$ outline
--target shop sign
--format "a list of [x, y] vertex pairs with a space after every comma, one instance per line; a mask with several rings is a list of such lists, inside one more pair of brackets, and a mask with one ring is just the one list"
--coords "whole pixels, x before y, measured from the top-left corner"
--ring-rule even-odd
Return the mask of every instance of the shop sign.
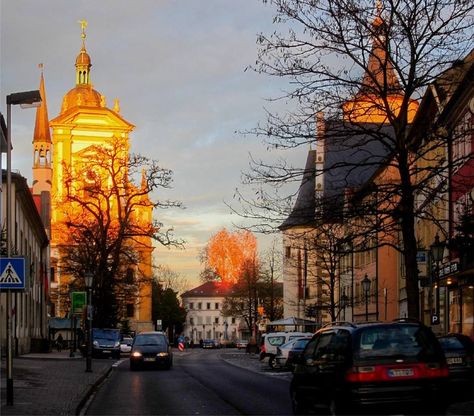
[[429, 275], [427, 274], [428, 270], [428, 252], [426, 251], [418, 251], [416, 257], [417, 261], [418, 275], [420, 279], [425, 278]]
[[451, 262], [449, 263], [441, 266], [439, 274], [439, 277], [442, 278], [452, 274], [458, 273], [459, 269], [459, 263], [457, 262]]

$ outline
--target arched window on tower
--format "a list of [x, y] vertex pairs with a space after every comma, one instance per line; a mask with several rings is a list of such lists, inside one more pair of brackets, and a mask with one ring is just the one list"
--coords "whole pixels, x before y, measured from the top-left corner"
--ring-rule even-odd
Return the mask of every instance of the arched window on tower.
[[131, 268], [127, 268], [125, 279], [125, 283], [128, 284], [134, 284], [134, 270]]

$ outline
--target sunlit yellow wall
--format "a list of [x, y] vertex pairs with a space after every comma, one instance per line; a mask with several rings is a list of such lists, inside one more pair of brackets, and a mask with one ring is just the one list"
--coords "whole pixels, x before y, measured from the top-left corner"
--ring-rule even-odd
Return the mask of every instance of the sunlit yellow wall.
[[[61, 246], [67, 243], [67, 231], [64, 226], [64, 204], [60, 203], [65, 189], [63, 163], [69, 166], [73, 171], [79, 169], [80, 165], [88, 161], [83, 159], [92, 145], [105, 145], [116, 136], [128, 141], [129, 133], [133, 130], [134, 126], [127, 122], [118, 114], [104, 106], [87, 107], [83, 106], [73, 106], [71, 102], [67, 109], [50, 123], [53, 132], [52, 139], [54, 148], [53, 167], [52, 200], [52, 235], [51, 246], [55, 264], [60, 276], [60, 286], [68, 285], [70, 278], [61, 274]], [[138, 330], [151, 329], [151, 287], [149, 283], [140, 285], [140, 298], [136, 306], [135, 319], [131, 320], [131, 327]], [[141, 262], [138, 268], [141, 276], [152, 277], [152, 241], [143, 237], [140, 241]], [[151, 207], [138, 207], [135, 220], [152, 223]], [[56, 314], [63, 317], [66, 312], [58, 301]], [[117, 209], [116, 202], [112, 208]]]

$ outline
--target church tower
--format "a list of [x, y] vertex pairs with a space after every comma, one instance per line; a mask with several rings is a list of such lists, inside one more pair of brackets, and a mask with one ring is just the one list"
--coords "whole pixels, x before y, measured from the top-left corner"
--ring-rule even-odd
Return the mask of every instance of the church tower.
[[[97, 147], [111, 150], [118, 141], [121, 145], [117, 158], [127, 164], [129, 148], [129, 136], [135, 126], [124, 119], [120, 114], [120, 108], [117, 99], [112, 109], [107, 107], [105, 97], [95, 90], [91, 82], [91, 59], [86, 49], [86, 21], [80, 21], [82, 43], [80, 51], [75, 60], [75, 87], [68, 91], [63, 98], [60, 114], [50, 122], [54, 149], [52, 187], [52, 222], [51, 255], [54, 268], [57, 288], [54, 299], [56, 316], [64, 316], [68, 307], [67, 287], [71, 280], [66, 271], [64, 259], [65, 254], [63, 247], [69, 245], [67, 223], [71, 212], [80, 215], [78, 205], [67, 201], [67, 189], [74, 193], [76, 189], [85, 189], [84, 183], [93, 183], [98, 178], [106, 178], [103, 168], [91, 165], [90, 161]], [[152, 329], [151, 314], [151, 299], [152, 249], [151, 238], [141, 237], [134, 242], [139, 245], [134, 248], [140, 263], [131, 270], [126, 271], [127, 276], [140, 275], [142, 281], [139, 291], [139, 300], [133, 303], [122, 295], [120, 309], [133, 330], [140, 331]], [[152, 222], [152, 205], [143, 203], [134, 212], [134, 221], [145, 221], [149, 227]], [[108, 203], [110, 212], [118, 218], [120, 202], [112, 198]], [[127, 182], [127, 188], [133, 192], [134, 188], [127, 178], [121, 177], [123, 183]], [[105, 180], [106, 186], [112, 186], [110, 178]], [[89, 194], [85, 192], [82, 198], [87, 199]]]
[[46, 229], [48, 236], [50, 236], [50, 207], [52, 180], [52, 144], [50, 131], [43, 70], [43, 64], [38, 65], [41, 69], [40, 86], [41, 103], [36, 112], [36, 117], [34, 134], [33, 139], [33, 182], [32, 193], [34, 197], [39, 203], [40, 214]]

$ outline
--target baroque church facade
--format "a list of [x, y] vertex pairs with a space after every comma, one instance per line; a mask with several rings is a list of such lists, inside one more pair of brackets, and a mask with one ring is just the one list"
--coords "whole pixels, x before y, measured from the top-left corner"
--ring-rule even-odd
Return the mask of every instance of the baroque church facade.
[[[109, 149], [119, 143], [116, 155], [127, 162], [128, 156], [130, 135], [135, 127], [120, 114], [119, 103], [116, 99], [112, 109], [106, 105], [106, 98], [93, 88], [91, 81], [91, 60], [85, 45], [87, 22], [82, 21], [82, 46], [75, 62], [75, 86], [64, 95], [59, 115], [49, 121], [43, 74], [41, 75], [40, 90], [43, 101], [37, 112], [33, 146], [33, 193], [36, 198], [41, 198], [42, 216], [50, 239], [51, 261], [50, 316], [55, 317], [65, 317], [70, 315], [70, 292], [85, 290], [83, 283], [77, 287], [77, 279], [67, 269], [65, 261], [68, 249], [72, 245], [67, 224], [71, 217], [71, 212], [84, 210], [84, 206], [75, 204], [68, 199], [69, 193], [86, 188], [87, 180], [93, 181], [97, 176], [106, 175], [99, 166], [89, 166], [94, 150], [100, 148]], [[128, 292], [134, 295], [127, 297], [127, 291], [119, 297], [119, 313], [123, 321], [127, 321], [132, 330], [140, 331], [153, 329], [151, 315], [152, 237], [140, 236], [128, 242], [130, 250], [135, 250], [137, 261], [124, 271], [128, 280]], [[149, 201], [147, 193], [143, 192], [133, 214], [132, 220], [144, 227], [152, 228], [152, 205]], [[110, 201], [105, 201], [112, 215], [119, 216], [120, 200], [113, 201], [112, 196]], [[126, 188], [136, 192], [136, 187], [125, 177]], [[75, 212], [76, 218], [80, 218], [81, 212]], [[83, 198], [91, 197], [84, 192]]]

